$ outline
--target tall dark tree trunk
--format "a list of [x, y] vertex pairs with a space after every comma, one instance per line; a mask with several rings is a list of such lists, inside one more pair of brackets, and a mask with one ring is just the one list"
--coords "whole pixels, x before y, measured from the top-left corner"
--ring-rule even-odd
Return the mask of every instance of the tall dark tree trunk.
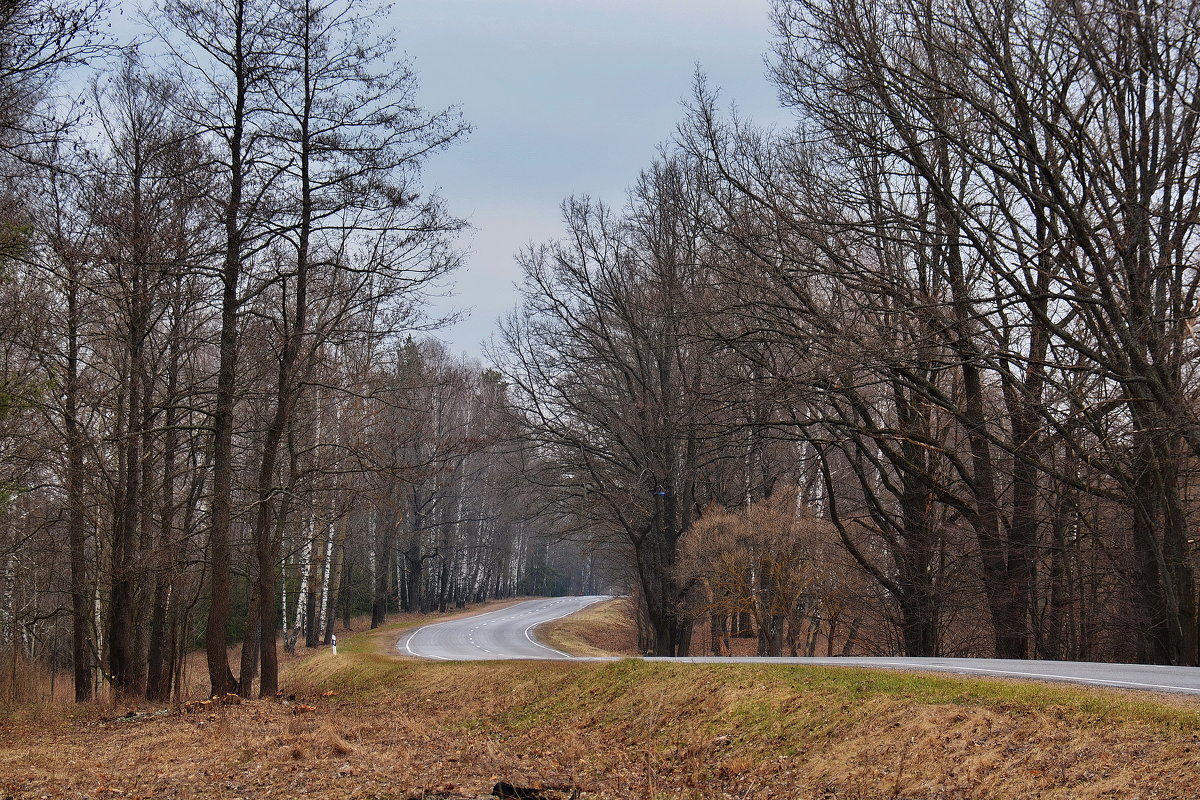
[[[129, 300], [126, 352], [128, 365], [124, 412], [120, 493], [115, 520], [111, 558], [111, 579], [109, 621], [109, 669], [114, 690], [119, 695], [141, 693], [137, 681], [135, 614], [135, 572], [138, 561], [138, 537], [143, 506], [142, 489], [143, 402], [144, 398], [145, 365], [142, 357], [144, 341], [144, 278], [142, 264], [124, 265], [132, 271], [131, 296]], [[135, 182], [134, 215], [139, 215], [138, 189]], [[134, 230], [135, 241], [140, 234]]]
[[93, 690], [92, 654], [89, 639], [91, 620], [91, 594], [87, 571], [88, 560], [87, 545], [88, 536], [84, 497], [85, 473], [83, 434], [79, 422], [79, 375], [80, 353], [79, 264], [73, 260], [68, 263], [67, 298], [67, 353], [64, 424], [67, 443], [67, 477], [66, 481], [70, 570], [72, 629], [72, 652], [75, 701], [83, 702], [91, 699]]
[[[171, 592], [175, 575], [176, 557], [173, 546], [176, 503], [176, 471], [178, 467], [179, 414], [177, 399], [181, 353], [180, 329], [182, 322], [180, 315], [176, 314], [176, 321], [171, 330], [168, 347], [166, 402], [161, 466], [163, 470], [159, 508], [159, 529], [156, 546], [156, 571], [149, 643], [148, 662], [147, 697], [152, 700], [165, 700], [170, 697], [172, 684], [172, 657], [174, 634], [169, 621], [175, 617], [174, 606], [176, 601]], [[175, 281], [175, 298], [180, 299], [182, 279], [178, 276]], [[172, 607], [168, 614], [168, 602]]]
[[[232, 557], [231, 549], [233, 462], [233, 428], [234, 420], [238, 306], [237, 289], [240, 273], [240, 246], [239, 223], [236, 208], [240, 202], [232, 197], [226, 213], [227, 251], [224, 263], [218, 377], [213, 413], [212, 497], [210, 535], [210, 604], [205, 639], [211, 694], [218, 695], [235, 692], [239, 686], [229, 665], [227, 651], [228, 626], [231, 603]], [[240, 188], [233, 191], [235, 198], [240, 192]]]
[[[665, 547], [660, 543], [653, 543], [644, 548], [639, 555], [639, 572], [647, 622], [650, 648], [646, 655], [673, 657], [686, 655], [691, 638], [684, 635], [685, 628], [690, 629], [690, 621], [681, 616], [683, 594], [674, 574], [675, 549]], [[643, 541], [651, 542], [658, 533], [647, 535]]]
[[352, 609], [350, 588], [353, 584], [353, 572], [351, 565], [347, 564], [342, 575], [342, 587], [339, 593], [342, 627], [346, 630], [350, 630], [351, 624], [351, 615]]
[[226, 143], [228, 156], [228, 193], [224, 200], [223, 217], [224, 250], [221, 274], [220, 326], [217, 383], [212, 412], [213, 432], [209, 612], [205, 635], [205, 645], [211, 694], [222, 695], [238, 691], [238, 682], [230, 668], [227, 651], [232, 582], [232, 538], [234, 457], [233, 436], [237, 386], [239, 290], [245, 241], [243, 230], [243, 194], [247, 178], [245, 138], [252, 78], [248, 37], [247, 0], [233, 0], [228, 10], [232, 22], [228, 57], [233, 85]]
[[1180, 498], [1178, 475], [1179, 440], [1162, 429], [1140, 432], [1134, 467], [1133, 504], [1133, 536], [1137, 581], [1136, 598], [1141, 618], [1138, 652], [1139, 658], [1150, 663], [1190, 665], [1196, 662], [1196, 608], [1194, 576], [1186, 546], [1187, 528]]
[[[389, 511], [378, 513], [375, 530], [376, 537], [375, 542], [374, 584], [372, 588], [371, 617], [371, 629], [377, 628], [386, 621], [389, 588], [394, 555], [397, 516], [393, 509], [395, 505], [389, 504]], [[427, 610], [422, 608], [423, 613]]]

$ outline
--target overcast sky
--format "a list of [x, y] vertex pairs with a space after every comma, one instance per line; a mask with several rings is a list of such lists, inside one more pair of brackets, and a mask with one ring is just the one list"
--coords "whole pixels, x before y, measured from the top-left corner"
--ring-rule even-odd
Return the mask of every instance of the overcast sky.
[[426, 170], [426, 185], [439, 187], [453, 212], [468, 219], [475, 229], [462, 240], [468, 252], [467, 268], [456, 276], [453, 305], [472, 308], [470, 319], [437, 334], [455, 350], [478, 355], [481, 343], [517, 301], [513, 285], [521, 277], [513, 257], [527, 242], [548, 240], [560, 234], [558, 203], [571, 194], [587, 194], [614, 204], [623, 203], [625, 190], [654, 157], [657, 145], [671, 137], [698, 64], [726, 103], [734, 102], [746, 117], [780, 121], [775, 93], [765, 77], [764, 56], [770, 41], [767, 0], [398, 0], [392, 13], [400, 45], [413, 58], [422, 86], [422, 102], [428, 109], [457, 104], [474, 130], [468, 141], [436, 157]]

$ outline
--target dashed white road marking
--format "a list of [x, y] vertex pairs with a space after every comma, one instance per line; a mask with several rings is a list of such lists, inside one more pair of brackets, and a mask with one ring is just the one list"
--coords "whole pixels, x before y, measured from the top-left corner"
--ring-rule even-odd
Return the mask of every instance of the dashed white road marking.
[[[475, 636], [482, 628], [506, 623], [511, 625], [523, 621], [527, 622], [519, 635], [514, 630], [512, 635], [522, 637], [530, 646], [549, 653], [544, 658], [573, 659], [571, 655], [537, 641], [532, 635], [532, 630], [539, 625], [557, 620], [575, 613], [591, 603], [579, 606], [563, 598], [563, 602], [544, 602], [539, 605], [516, 610], [508, 610], [481, 615], [468, 622], [467, 626], [457, 628], [458, 633], [451, 636], [444, 645], [440, 642], [426, 647], [416, 642], [424, 629], [446, 623], [431, 623], [419, 628], [404, 639], [402, 649], [412, 656], [448, 661], [472, 657], [471, 653], [484, 653], [495, 658], [539, 658], [535, 653], [522, 655], [519, 647], [512, 652], [504, 652], [502, 641], [499, 652], [488, 647], [498, 643], [494, 635], [485, 644]], [[440, 651], [452, 655], [435, 655], [429, 651], [429, 647], [437, 647]], [[461, 655], [455, 654], [453, 642], [457, 635], [458, 641]]]

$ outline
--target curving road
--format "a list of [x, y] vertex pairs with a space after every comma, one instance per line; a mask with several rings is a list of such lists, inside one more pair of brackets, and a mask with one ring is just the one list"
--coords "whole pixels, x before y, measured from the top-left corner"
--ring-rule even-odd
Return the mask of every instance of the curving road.
[[[687, 658], [650, 658], [646, 660], [720, 664], [751, 663], [898, 669], [1064, 682], [1107, 687], [1200, 695], [1200, 668], [1082, 662], [987, 659], [882, 657], [778, 658], [691, 657]], [[437, 660], [553, 659], [560, 660], [615, 661], [619, 658], [577, 658], [538, 642], [534, 633], [538, 625], [572, 614], [609, 597], [593, 596], [538, 599], [521, 603], [488, 613], [424, 626], [400, 639], [396, 648], [403, 654]]]
[[605, 596], [548, 598], [523, 602], [495, 611], [460, 619], [426, 625], [400, 639], [396, 646], [401, 654], [439, 660], [569, 659], [575, 657], [537, 642], [531, 633], [538, 625], [568, 616], [609, 597]]

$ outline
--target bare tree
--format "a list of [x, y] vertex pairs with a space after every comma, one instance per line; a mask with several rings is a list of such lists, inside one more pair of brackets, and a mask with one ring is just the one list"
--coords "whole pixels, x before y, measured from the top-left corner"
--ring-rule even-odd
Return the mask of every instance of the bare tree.
[[701, 203], [685, 162], [667, 159], [646, 172], [631, 196], [631, 208], [625, 219], [585, 199], [568, 200], [563, 209], [569, 237], [561, 243], [532, 249], [521, 256], [526, 275], [523, 308], [505, 328], [505, 374], [518, 394], [516, 400], [540, 452], [546, 489], [584, 522], [601, 526], [628, 545], [650, 628], [643, 645], [658, 656], [687, 653], [691, 629], [675, 564], [680, 540], [708, 499], [705, 475], [727, 445], [713, 425], [708, 369], [713, 352], [703, 331], [707, 284], [697, 220]]
[[[1117, 460], [1104, 466], [1131, 509], [1144, 629], [1141, 657], [1171, 663], [1196, 663], [1194, 576], [1188, 552], [1180, 491], [1184, 446], [1195, 449], [1195, 425], [1188, 385], [1196, 280], [1187, 255], [1193, 250], [1197, 142], [1191, 98], [1200, 79], [1196, 68], [1197, 10], [1184, 2], [1146, 6], [1117, 2], [1061, 8], [1041, 4], [1015, 9], [949, 9], [938, 4], [903, 2], [869, 10], [852, 3], [778, 3], [780, 82], [789, 96], [829, 123], [849, 124], [844, 136], [870, 149], [885, 141], [936, 202], [941, 229], [958, 252], [995, 276], [997, 296], [1019, 303], [1048, 345], [1075, 352], [1096, 375], [1119, 386], [1129, 427], [1128, 446]], [[826, 92], [849, 99], [886, 132], [884, 139], [818, 97]], [[1029, 365], [1044, 345], [1005, 357]], [[1096, 415], [1095, 405], [1086, 402], [1076, 413]]]

